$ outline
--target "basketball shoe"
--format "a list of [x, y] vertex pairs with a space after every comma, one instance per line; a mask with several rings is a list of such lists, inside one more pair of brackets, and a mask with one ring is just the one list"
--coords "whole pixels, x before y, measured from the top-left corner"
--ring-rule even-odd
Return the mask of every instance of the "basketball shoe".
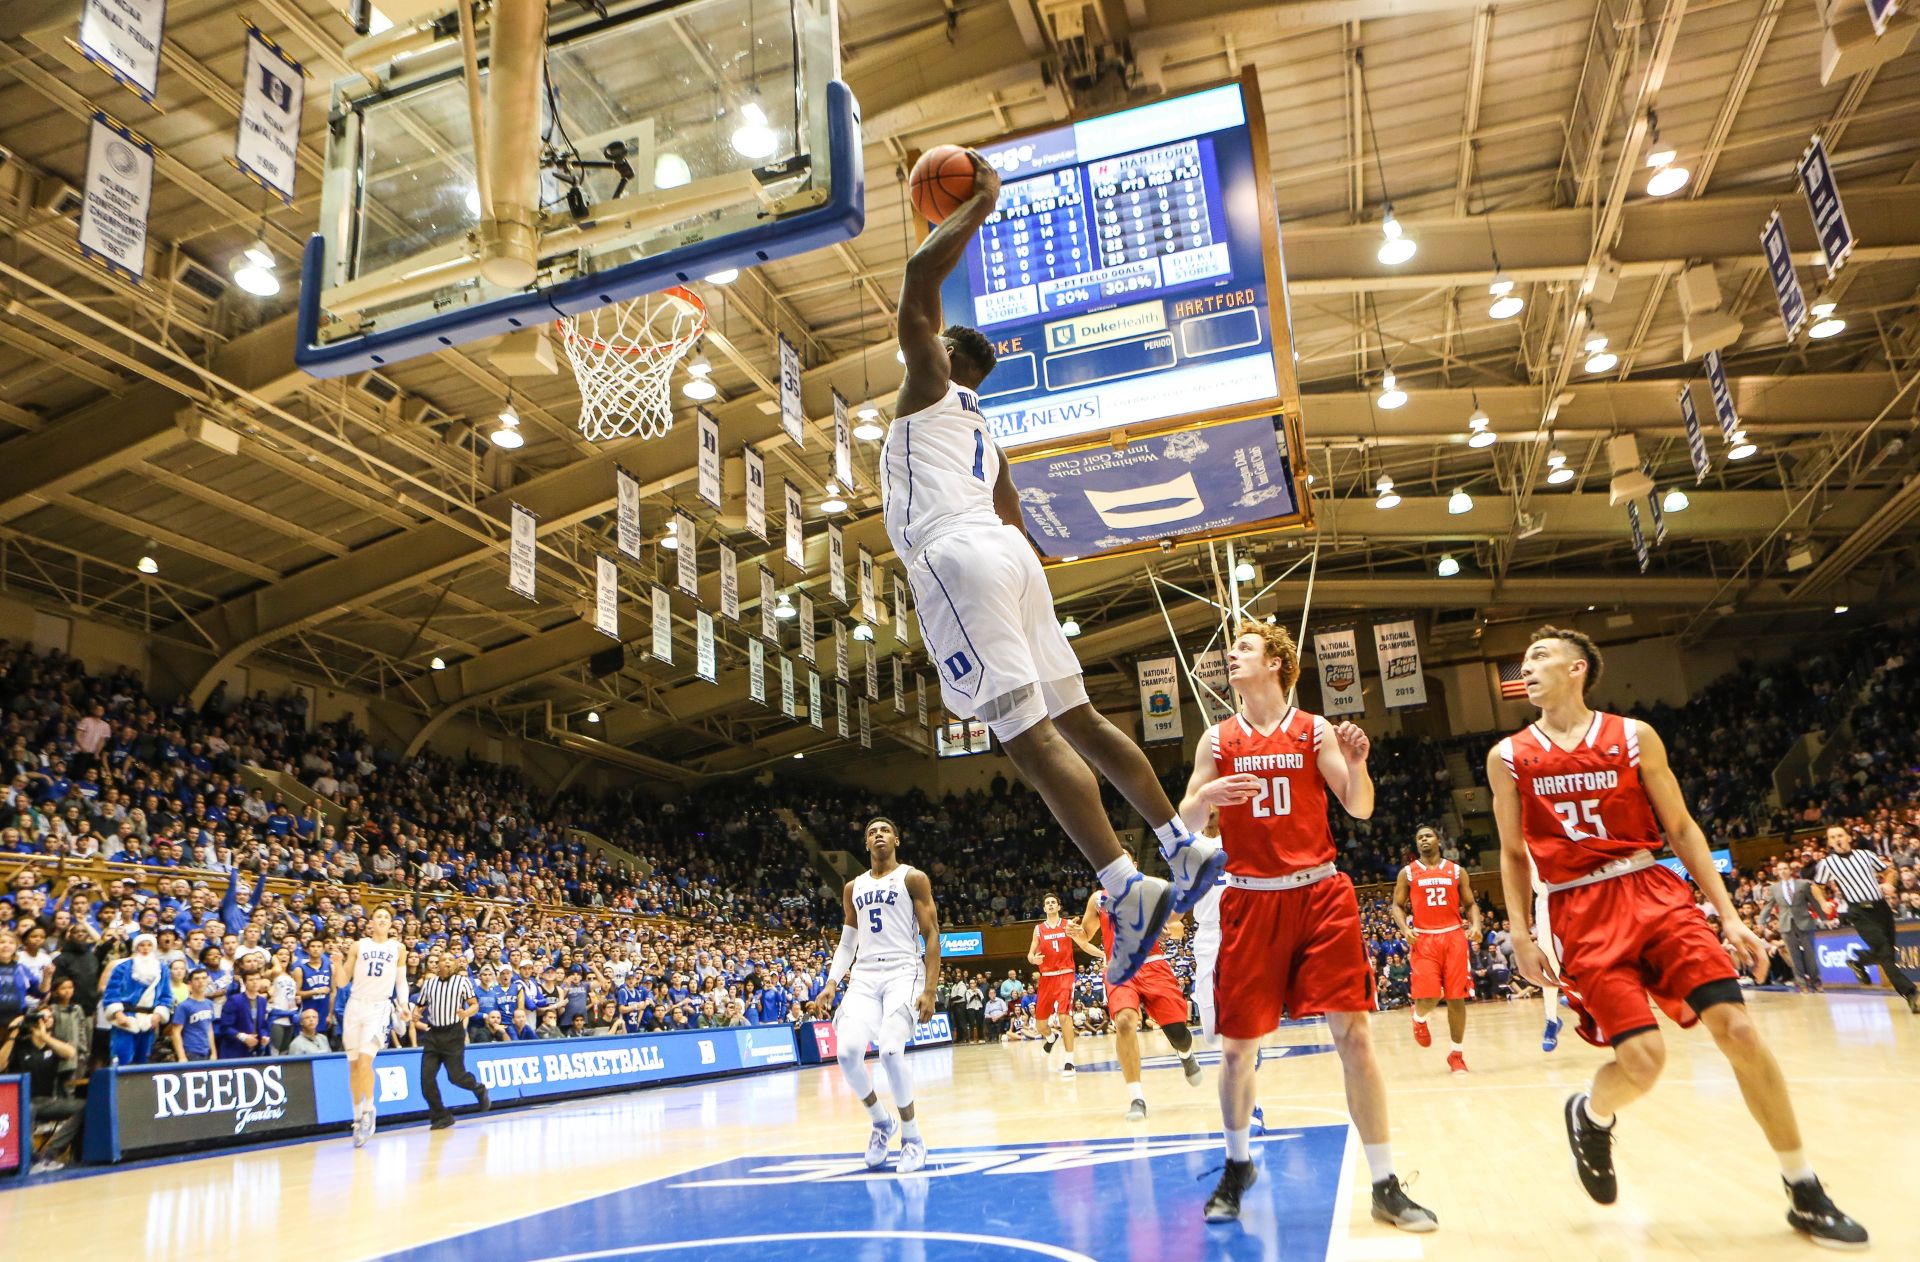
[[1447, 1065], [1452, 1074], [1466, 1074], [1468, 1070], [1463, 1053], [1457, 1050], [1448, 1052]]
[[915, 1173], [924, 1167], [927, 1155], [926, 1146], [923, 1139], [907, 1139], [902, 1142], [896, 1169], [897, 1173], [904, 1174]]
[[1613, 1128], [1600, 1126], [1586, 1115], [1587, 1093], [1583, 1091], [1570, 1096], [1564, 1108], [1566, 1129], [1578, 1176], [1583, 1187], [1594, 1201], [1600, 1204], [1613, 1204], [1617, 1198], [1617, 1181], [1612, 1152]]
[[1867, 1230], [1835, 1207], [1818, 1178], [1798, 1183], [1785, 1183], [1792, 1203], [1786, 1217], [1789, 1224], [1819, 1244], [1839, 1248], [1865, 1248], [1869, 1242]]
[[899, 1123], [890, 1116], [884, 1125], [876, 1122], [873, 1126], [865, 1154], [866, 1165], [870, 1169], [877, 1169], [885, 1163], [892, 1140], [899, 1130]]
[[1432, 1037], [1428, 1022], [1420, 1019], [1416, 1016], [1412, 1021], [1414, 1038], [1417, 1045], [1424, 1048], [1431, 1046]]
[[1144, 1121], [1147, 1116], [1147, 1105], [1143, 1099], [1136, 1098], [1131, 1101], [1125, 1120], [1132, 1122]]
[[1243, 1193], [1257, 1182], [1257, 1171], [1252, 1160], [1242, 1161], [1227, 1160], [1221, 1178], [1205, 1205], [1204, 1212], [1205, 1221], [1209, 1223], [1222, 1223], [1238, 1221]]
[[1183, 914], [1191, 910], [1218, 882], [1228, 860], [1224, 849], [1216, 842], [1187, 832], [1172, 844], [1161, 842], [1161, 852], [1168, 865], [1174, 885], [1173, 914]]
[[1553, 1052], [1557, 1047], [1558, 1041], [1562, 1026], [1561, 1018], [1555, 1017], [1546, 1022], [1542, 1039], [1542, 1046], [1543, 1052]]
[[1202, 1080], [1202, 1072], [1196, 1056], [1192, 1054], [1190, 1049], [1189, 1054], [1180, 1058], [1181, 1064], [1187, 1084], [1191, 1087], [1198, 1087]]
[[1113, 928], [1113, 949], [1104, 973], [1107, 986], [1119, 986], [1130, 980], [1144, 964], [1173, 909], [1172, 889], [1166, 881], [1136, 873], [1117, 899], [1110, 899], [1108, 909]]
[[1260, 1136], [1265, 1135], [1264, 1116], [1261, 1108], [1256, 1105], [1252, 1111], [1250, 1127], [1250, 1136]]
[[1430, 1210], [1411, 1200], [1397, 1176], [1390, 1176], [1373, 1184], [1371, 1214], [1374, 1219], [1412, 1233], [1423, 1233], [1436, 1230], [1438, 1226], [1437, 1216]]

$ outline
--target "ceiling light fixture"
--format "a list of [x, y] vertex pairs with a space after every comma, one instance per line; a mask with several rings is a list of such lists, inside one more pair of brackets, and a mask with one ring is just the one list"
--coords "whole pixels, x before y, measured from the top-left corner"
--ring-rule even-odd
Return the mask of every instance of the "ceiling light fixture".
[[430, 661], [429, 665], [431, 670], [436, 671], [440, 671], [446, 669], [446, 662], [442, 657], [435, 655]]
[[521, 418], [513, 406], [510, 393], [498, 417], [498, 427], [488, 435], [489, 442], [496, 447], [508, 450], [518, 449], [524, 445], [525, 437], [520, 431]]
[[731, 141], [732, 148], [743, 157], [759, 159], [771, 156], [778, 144], [778, 137], [770, 125], [764, 110], [757, 101], [747, 101], [740, 109], [741, 125], [732, 132]]
[[660, 542], [660, 546], [667, 550], [677, 550], [680, 545], [677, 530], [678, 518], [670, 518], [666, 524], [665, 532]]
[[1497, 435], [1490, 427], [1490, 417], [1478, 403], [1476, 390], [1473, 395], [1474, 408], [1468, 419], [1469, 428], [1468, 447], [1476, 449], [1483, 449], [1497, 442]]
[[1729, 439], [1732, 445], [1728, 453], [1728, 459], [1737, 461], [1747, 459], [1756, 453], [1757, 447], [1750, 439], [1744, 430], [1735, 430]]
[[246, 292], [257, 297], [272, 297], [280, 291], [281, 283], [276, 271], [276, 261], [266, 241], [264, 234], [233, 260], [232, 273], [235, 283]]
[[704, 280], [708, 283], [718, 286], [723, 286], [733, 283], [739, 277], [739, 270], [735, 268], [726, 268], [705, 275]]
[[1660, 143], [1657, 114], [1649, 109], [1649, 147], [1646, 157], [1646, 167], [1653, 171], [1646, 188], [1647, 193], [1654, 197], [1665, 197], [1677, 192], [1686, 186], [1690, 179], [1690, 169], [1677, 165], [1677, 152], [1670, 146]]
[[855, 625], [852, 635], [854, 641], [869, 642], [874, 639], [873, 629], [863, 622]]
[[142, 574], [157, 574], [159, 570], [158, 563], [151, 554], [143, 554], [138, 560], [135, 568]]
[[1681, 487], [1673, 487], [1662, 500], [1662, 510], [1668, 513], [1674, 513], [1685, 511], [1690, 505], [1690, 499]]
[[1381, 388], [1376, 401], [1381, 408], [1387, 410], [1396, 410], [1408, 401], [1408, 394], [1398, 387], [1395, 373], [1390, 368], [1382, 375]]
[[1489, 308], [1489, 317], [1498, 320], [1509, 319], [1519, 314], [1524, 308], [1525, 301], [1514, 292], [1514, 282], [1503, 275], [1497, 275], [1488, 287], [1493, 300]]
[[602, 719], [597, 710], [589, 710], [586, 717], [586, 722], [598, 724]]
[[1254, 566], [1250, 561], [1242, 560], [1235, 566], [1233, 577], [1236, 582], [1242, 584], [1250, 584], [1257, 580], [1257, 572]]
[[877, 417], [857, 420], [851, 432], [853, 438], [859, 441], [868, 442], [876, 441], [885, 436], [885, 430], [878, 422]]
[[1404, 235], [1404, 229], [1388, 204], [1384, 208], [1382, 223], [1383, 240], [1377, 251], [1377, 258], [1382, 264], [1393, 266], [1404, 264], [1417, 253], [1417, 244], [1413, 239]]
[[1062, 621], [1061, 626], [1062, 634], [1068, 638], [1077, 638], [1081, 633], [1081, 626], [1075, 619], [1070, 616]]
[[784, 592], [779, 595], [774, 612], [776, 619], [783, 620], [791, 620], [797, 616], [797, 611], [793, 605], [790, 596]]
[[1467, 491], [1463, 488], [1457, 488], [1448, 499], [1448, 514], [1457, 516], [1469, 513], [1473, 507], [1473, 500]]
[[1401, 498], [1395, 490], [1393, 480], [1383, 472], [1378, 479], [1376, 485], [1377, 496], [1376, 503], [1376, 509], [1391, 509], [1399, 505]]
[[1608, 372], [1618, 364], [1618, 356], [1608, 350], [1609, 340], [1605, 333], [1600, 331], [1590, 309], [1586, 312], [1589, 331], [1584, 347], [1589, 357], [1584, 364], [1585, 371], [1591, 374]]
[[1836, 615], [1848, 613], [1850, 607], [1846, 604], [1837, 604], [1833, 607], [1833, 611]]
[[1545, 480], [1552, 485], [1562, 485], [1573, 480], [1576, 475], [1574, 470], [1569, 467], [1567, 457], [1556, 445], [1551, 448], [1547, 458], [1549, 471]]
[[1382, 242], [1377, 251], [1377, 258], [1384, 265], [1395, 266], [1406, 263], [1417, 251], [1416, 241], [1406, 235], [1402, 226], [1395, 215], [1381, 159], [1381, 150], [1375, 130], [1365, 72], [1363, 51], [1356, 48], [1354, 58], [1361, 93], [1363, 113], [1382, 195]]
[[839, 487], [836, 481], [830, 479], [825, 486], [825, 493], [820, 505], [822, 511], [830, 514], [845, 512], [848, 506], [847, 501], [843, 498]]
[[1808, 336], [1813, 339], [1823, 340], [1837, 335], [1846, 328], [1846, 321], [1836, 316], [1837, 304], [1831, 301], [1822, 301], [1812, 305], [1809, 310], [1814, 322], [1808, 330]]
[[1458, 574], [1460, 569], [1459, 563], [1451, 553], [1442, 555], [1436, 567], [1437, 576], [1443, 578], [1452, 577]]
[[691, 170], [685, 159], [676, 153], [669, 151], [664, 151], [657, 155], [654, 170], [654, 185], [657, 190], [685, 186], [691, 182]]

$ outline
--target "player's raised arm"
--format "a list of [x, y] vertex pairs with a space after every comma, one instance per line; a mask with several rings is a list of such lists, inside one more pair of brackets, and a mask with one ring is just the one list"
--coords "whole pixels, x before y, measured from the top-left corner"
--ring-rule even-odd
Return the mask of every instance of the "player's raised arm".
[[1718, 915], [1720, 930], [1758, 975], [1767, 967], [1766, 948], [1743, 922], [1719, 872], [1714, 865], [1708, 840], [1687, 808], [1676, 776], [1672, 772], [1663, 741], [1650, 725], [1627, 718], [1638, 730], [1640, 780], [1670, 845]]
[[916, 1002], [916, 1017], [923, 1022], [930, 1020], [935, 1010], [941, 963], [939, 933], [936, 910], [929, 877], [915, 868], [906, 875], [906, 887], [912, 901], [918, 928], [924, 943], [924, 987]]
[[929, 406], [945, 394], [950, 378], [950, 367], [946, 349], [939, 336], [942, 325], [941, 285], [963, 256], [971, 239], [995, 209], [1000, 186], [998, 174], [976, 153], [969, 151], [975, 170], [975, 193], [932, 231], [907, 262], [898, 308], [897, 333], [906, 368], [897, 411], [903, 415]]
[[1317, 763], [1323, 779], [1350, 816], [1362, 820], [1369, 819], [1374, 811], [1375, 792], [1366, 761], [1370, 752], [1370, 740], [1363, 729], [1350, 722], [1342, 722], [1337, 725], [1328, 724], [1319, 745]]
[[1493, 800], [1493, 810], [1501, 846], [1501, 873], [1507, 913], [1514, 930], [1512, 935], [1515, 963], [1522, 976], [1535, 985], [1560, 985], [1560, 979], [1551, 972], [1545, 955], [1534, 938], [1532, 868], [1522, 828], [1521, 806], [1516, 782], [1497, 745], [1488, 751], [1487, 774]]

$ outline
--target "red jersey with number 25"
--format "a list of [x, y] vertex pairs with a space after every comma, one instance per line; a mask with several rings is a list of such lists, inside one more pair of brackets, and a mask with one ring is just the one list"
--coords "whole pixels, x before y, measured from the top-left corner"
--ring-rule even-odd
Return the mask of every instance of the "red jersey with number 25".
[[1498, 751], [1518, 788], [1523, 835], [1541, 880], [1552, 885], [1583, 877], [1608, 863], [1664, 844], [1664, 838], [1640, 778], [1637, 725], [1623, 716], [1595, 712], [1585, 736], [1569, 751], [1556, 746], [1537, 723], [1499, 742]]
[[1213, 727], [1212, 753], [1219, 776], [1248, 773], [1260, 780], [1260, 788], [1249, 801], [1220, 808], [1220, 826], [1230, 874], [1269, 879], [1333, 861], [1336, 853], [1327, 815], [1327, 790], [1316, 759], [1323, 743], [1335, 739], [1325, 719], [1291, 706], [1271, 733], [1263, 735], [1238, 713]]

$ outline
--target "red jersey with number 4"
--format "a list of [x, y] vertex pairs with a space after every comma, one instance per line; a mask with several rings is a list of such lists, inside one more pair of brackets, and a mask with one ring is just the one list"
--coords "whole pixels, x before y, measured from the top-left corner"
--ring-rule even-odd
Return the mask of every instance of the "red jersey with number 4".
[[1073, 970], [1073, 948], [1065, 920], [1050, 925], [1043, 921], [1036, 928], [1036, 943], [1041, 962], [1038, 967], [1042, 975]]
[[1636, 723], [1618, 715], [1595, 712], [1584, 736], [1569, 751], [1556, 746], [1537, 723], [1501, 741], [1497, 749], [1518, 788], [1523, 835], [1541, 880], [1553, 885], [1588, 875], [1607, 863], [1664, 845], [1664, 838], [1638, 773], [1640, 755]]
[[1461, 871], [1458, 865], [1444, 859], [1431, 867], [1416, 859], [1407, 865], [1412, 926], [1417, 930], [1432, 931], [1448, 930], [1459, 927], [1461, 920]]
[[1249, 773], [1260, 781], [1259, 789], [1249, 801], [1220, 808], [1220, 826], [1230, 874], [1270, 879], [1333, 861], [1336, 851], [1327, 816], [1327, 790], [1316, 759], [1324, 742], [1334, 739], [1325, 718], [1290, 707], [1272, 732], [1264, 735], [1237, 714], [1214, 726], [1211, 750], [1219, 776]]

